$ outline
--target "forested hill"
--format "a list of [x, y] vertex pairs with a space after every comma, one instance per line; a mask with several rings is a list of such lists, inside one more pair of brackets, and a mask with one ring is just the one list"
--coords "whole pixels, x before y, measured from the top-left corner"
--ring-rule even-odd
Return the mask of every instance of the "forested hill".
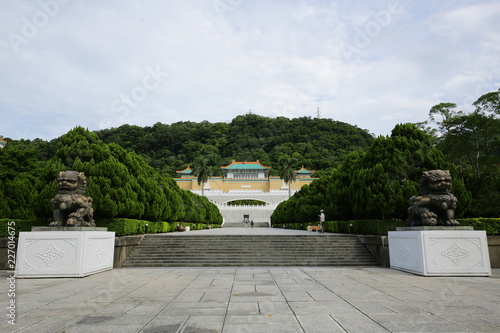
[[190, 122], [178, 122], [170, 125], [158, 123], [150, 127], [124, 125], [117, 128], [107, 129], [96, 132], [105, 143], [116, 143], [143, 156], [152, 166], [168, 175], [175, 176], [175, 171], [181, 169], [201, 158], [208, 159], [208, 165], [213, 167], [216, 176], [220, 166], [229, 164], [233, 159], [240, 161], [249, 161], [260, 160], [262, 164], [274, 166], [276, 171], [281, 155], [292, 155], [308, 169], [320, 170], [335, 166], [348, 152], [369, 147], [374, 138], [367, 131], [346, 123], [327, 119], [304, 117], [291, 119], [284, 117], [271, 118], [249, 113], [236, 117], [230, 123]]

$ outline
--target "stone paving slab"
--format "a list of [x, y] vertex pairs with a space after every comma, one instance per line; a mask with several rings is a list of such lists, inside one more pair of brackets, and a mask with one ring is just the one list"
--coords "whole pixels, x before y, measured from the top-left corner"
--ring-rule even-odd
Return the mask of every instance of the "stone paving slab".
[[[127, 332], [133, 333], [190, 332], [230, 333], [249, 332], [491, 332], [500, 332], [500, 269], [493, 269], [492, 277], [424, 277], [382, 267], [258, 267], [212, 268], [120, 268], [82, 278], [40, 279], [16, 279], [16, 326], [7, 323], [8, 292], [5, 283], [0, 284], [0, 307], [4, 313], [0, 322], [0, 332], [28, 333]], [[0, 271], [0, 278], [6, 280], [8, 276], [6, 271]]]

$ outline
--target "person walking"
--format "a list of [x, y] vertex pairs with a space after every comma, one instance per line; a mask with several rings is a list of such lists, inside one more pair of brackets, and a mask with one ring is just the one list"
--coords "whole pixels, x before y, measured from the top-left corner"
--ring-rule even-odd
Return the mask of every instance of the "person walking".
[[248, 219], [246, 218], [244, 219], [245, 227], [246, 229], [248, 224]]
[[252, 229], [254, 226], [254, 222], [252, 219], [250, 223], [251, 227]]
[[323, 210], [321, 210], [319, 215], [318, 215], [319, 217], [321, 230], [320, 228], [321, 233], [322, 232], [324, 232], [324, 229], [325, 215]]

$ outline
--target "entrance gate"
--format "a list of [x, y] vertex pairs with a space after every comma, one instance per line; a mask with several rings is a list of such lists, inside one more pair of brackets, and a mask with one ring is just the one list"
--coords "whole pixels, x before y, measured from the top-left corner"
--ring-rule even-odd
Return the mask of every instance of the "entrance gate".
[[[267, 192], [256, 190], [235, 190], [228, 192], [224, 192], [216, 190], [204, 190], [204, 196], [208, 198], [212, 203], [216, 204], [223, 217], [223, 223], [242, 223], [247, 215], [249, 220], [252, 220], [256, 223], [266, 222], [270, 227], [270, 217], [278, 205], [280, 203], [288, 198], [289, 194], [288, 190], [279, 190]], [[264, 202], [266, 205], [240, 205], [236, 206], [227, 204], [237, 200], [254, 200]], [[201, 191], [193, 190], [192, 192], [201, 195]]]

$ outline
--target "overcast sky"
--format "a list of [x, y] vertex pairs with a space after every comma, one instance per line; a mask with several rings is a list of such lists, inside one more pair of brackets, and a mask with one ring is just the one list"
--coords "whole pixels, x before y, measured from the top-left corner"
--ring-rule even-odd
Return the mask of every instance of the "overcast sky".
[[355, 125], [377, 135], [388, 135], [396, 123], [426, 121], [430, 107], [441, 102], [455, 102], [462, 110], [471, 111], [473, 102], [481, 95], [500, 88], [500, 2], [484, 0], [394, 1], [362, 0], [358, 1], [294, 0], [182, 0], [146, 1], [116, 0], [100, 1], [56, 0], [25, 1], [0, 0], [0, 137], [51, 140], [79, 125], [94, 130], [130, 124], [148, 127], [158, 122], [169, 124], [180, 121], [226, 122], [249, 111], [264, 116], [315, 117], [319, 106], [321, 116]]

